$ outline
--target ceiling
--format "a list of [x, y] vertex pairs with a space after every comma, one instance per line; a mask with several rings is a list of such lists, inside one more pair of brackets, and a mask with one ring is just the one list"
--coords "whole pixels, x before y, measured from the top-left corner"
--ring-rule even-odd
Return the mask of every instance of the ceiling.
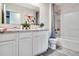
[[56, 4], [59, 8], [61, 12], [62, 13], [66, 13], [75, 12], [79, 11], [79, 3], [56, 3], [55, 6]]
[[61, 9], [65, 9], [69, 8], [73, 7], [71, 8], [79, 6], [79, 3], [57, 3], [55, 4], [61, 8]]

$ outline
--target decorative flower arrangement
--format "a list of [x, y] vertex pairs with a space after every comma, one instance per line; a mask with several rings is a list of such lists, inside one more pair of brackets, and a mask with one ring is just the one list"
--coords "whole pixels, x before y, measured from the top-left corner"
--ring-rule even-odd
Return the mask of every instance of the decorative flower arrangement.
[[35, 17], [33, 16], [29, 16], [25, 15], [25, 21], [26, 21], [30, 24], [34, 24], [35, 22]]

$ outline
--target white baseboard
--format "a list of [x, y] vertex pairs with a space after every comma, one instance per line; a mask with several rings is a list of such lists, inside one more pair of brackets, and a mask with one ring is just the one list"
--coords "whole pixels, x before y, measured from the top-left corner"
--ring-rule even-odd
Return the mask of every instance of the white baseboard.
[[75, 41], [67, 39], [61, 38], [60, 39], [60, 45], [69, 49], [79, 52], [79, 41]]

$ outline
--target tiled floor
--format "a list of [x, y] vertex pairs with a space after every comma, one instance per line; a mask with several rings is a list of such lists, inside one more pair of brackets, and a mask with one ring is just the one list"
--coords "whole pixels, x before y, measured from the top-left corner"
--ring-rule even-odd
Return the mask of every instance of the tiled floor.
[[59, 48], [55, 50], [53, 50], [49, 48], [48, 51], [40, 55], [41, 56], [79, 56], [79, 52], [76, 52], [66, 48], [61, 47], [63, 48]]

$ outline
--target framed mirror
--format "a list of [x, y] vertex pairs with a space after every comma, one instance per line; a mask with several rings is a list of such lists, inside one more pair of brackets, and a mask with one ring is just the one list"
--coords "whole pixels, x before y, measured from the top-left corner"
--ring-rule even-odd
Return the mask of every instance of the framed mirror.
[[[39, 15], [37, 14], [40, 14], [36, 12], [39, 12], [39, 7], [37, 7], [27, 3], [4, 3], [3, 6], [3, 18], [2, 23], [5, 24], [21, 24], [25, 22], [26, 20], [29, 21], [30, 24], [37, 24], [38, 23]], [[29, 18], [29, 19], [28, 20], [28, 18]]]

